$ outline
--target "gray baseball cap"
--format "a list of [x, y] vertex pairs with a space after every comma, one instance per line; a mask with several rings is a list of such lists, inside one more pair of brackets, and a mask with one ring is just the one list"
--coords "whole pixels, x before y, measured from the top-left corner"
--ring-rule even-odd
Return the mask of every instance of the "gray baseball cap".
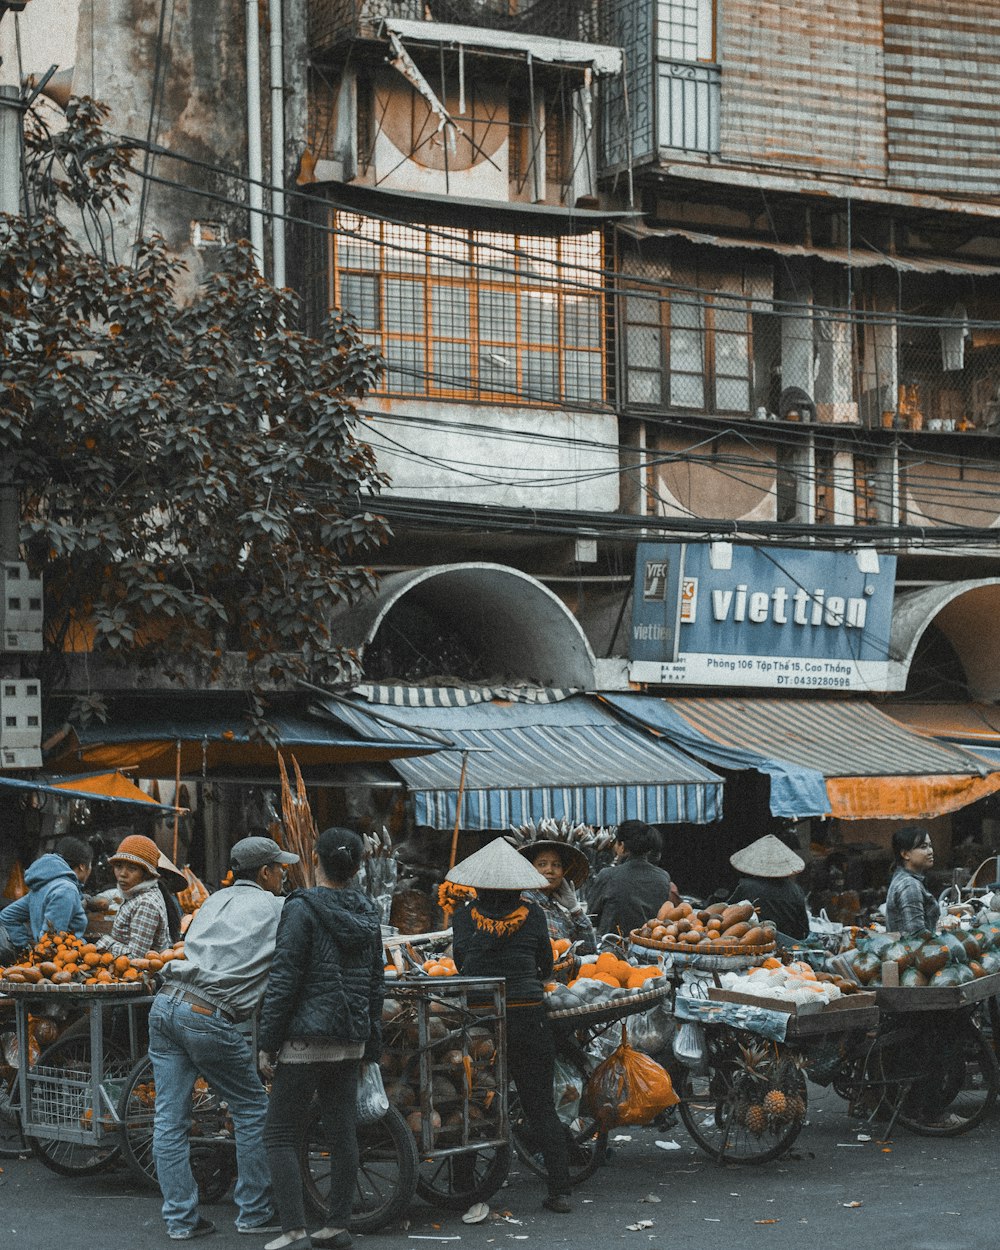
[[259, 836], [243, 838], [231, 848], [230, 857], [231, 867], [236, 871], [243, 871], [273, 864], [294, 864], [299, 862], [299, 857], [292, 853], [283, 851], [276, 841], [270, 838]]

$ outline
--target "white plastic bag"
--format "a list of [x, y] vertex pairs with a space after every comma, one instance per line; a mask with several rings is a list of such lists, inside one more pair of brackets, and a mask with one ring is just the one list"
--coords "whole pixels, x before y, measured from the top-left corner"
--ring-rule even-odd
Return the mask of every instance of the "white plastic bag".
[[707, 1058], [705, 1043], [702, 1026], [690, 1021], [684, 1021], [679, 1023], [673, 1039], [673, 1053], [678, 1060], [693, 1070], [704, 1071]]
[[358, 1124], [372, 1124], [384, 1117], [389, 1108], [389, 1101], [385, 1091], [379, 1064], [375, 1062], [369, 1062], [358, 1084], [356, 1118]]

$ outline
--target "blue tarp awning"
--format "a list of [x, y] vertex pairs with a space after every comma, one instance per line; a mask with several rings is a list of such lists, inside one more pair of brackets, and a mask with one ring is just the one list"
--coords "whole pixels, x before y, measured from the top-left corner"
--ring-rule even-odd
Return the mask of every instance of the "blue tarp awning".
[[455, 827], [464, 752], [468, 752], [459, 823], [464, 829], [501, 829], [549, 817], [600, 826], [615, 825], [629, 818], [656, 823], [708, 823], [721, 817], [722, 779], [707, 768], [617, 718], [592, 698], [576, 696], [554, 703], [479, 702], [468, 706], [376, 708], [359, 701], [320, 700], [328, 713], [359, 734], [392, 736], [425, 730], [444, 735], [455, 745], [421, 758], [397, 759], [391, 762], [414, 798], [416, 823], [442, 829]]
[[756, 770], [771, 777], [770, 809], [773, 815], [800, 818], [825, 814], [845, 819], [924, 819], [956, 810], [1000, 789], [1000, 776], [987, 761], [958, 746], [917, 734], [866, 701], [732, 696], [722, 698], [692, 697], [661, 698], [639, 695], [606, 695], [605, 702], [634, 721], [642, 723], [700, 759], [723, 768]]
[[293, 755], [303, 768], [383, 763], [400, 755], [432, 753], [437, 746], [425, 738], [403, 733], [390, 737], [372, 720], [361, 734], [309, 711], [312, 695], [268, 695], [257, 724], [252, 718], [246, 696], [211, 692], [174, 693], [162, 692], [151, 695], [131, 694], [109, 698], [107, 719], [71, 725], [65, 736], [46, 757], [46, 767], [63, 772], [124, 767], [146, 778], [174, 778], [179, 765], [182, 776], [212, 776], [242, 770], [277, 777], [277, 754]]
[[671, 743], [707, 763], [730, 770], [755, 770], [770, 776], [770, 810], [774, 816], [798, 819], [829, 814], [830, 806], [823, 771], [733, 744], [714, 741], [699, 730], [666, 700], [639, 694], [606, 694], [601, 697], [608, 705], [633, 721], [664, 735]]

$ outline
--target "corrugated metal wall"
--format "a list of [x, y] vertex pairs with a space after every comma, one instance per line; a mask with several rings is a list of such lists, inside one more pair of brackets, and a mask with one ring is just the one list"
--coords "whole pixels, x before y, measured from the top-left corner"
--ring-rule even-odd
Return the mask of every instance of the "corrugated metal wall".
[[[882, 0], [798, 0], [728, 0], [720, 8], [719, 57], [722, 67], [721, 155], [736, 161], [805, 168], [822, 172], [880, 179], [886, 175], [884, 71], [882, 45]], [[937, 0], [925, 0], [929, 9]]]
[[890, 182], [901, 187], [996, 195], [1000, 189], [1000, 10], [993, 0], [884, 0], [886, 89]]

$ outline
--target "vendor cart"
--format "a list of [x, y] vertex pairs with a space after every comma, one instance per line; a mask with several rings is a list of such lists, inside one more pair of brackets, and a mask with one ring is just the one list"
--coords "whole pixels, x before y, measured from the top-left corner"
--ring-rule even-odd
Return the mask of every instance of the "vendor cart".
[[[607, 1146], [607, 1127], [601, 1125], [588, 1107], [585, 1095], [588, 1078], [601, 1060], [594, 1045], [600, 1037], [629, 1017], [644, 1013], [669, 1001], [673, 987], [665, 977], [655, 988], [621, 993], [574, 1008], [549, 1010], [548, 1014], [555, 1030], [557, 1061], [555, 1100], [556, 1110], [566, 1129], [569, 1148], [570, 1181], [574, 1186], [591, 1176], [605, 1158]], [[543, 1178], [547, 1175], [540, 1145], [532, 1139], [528, 1118], [515, 1090], [511, 1089], [509, 1109], [511, 1140], [518, 1157], [530, 1170]]]
[[145, 1048], [145, 1017], [152, 1000], [142, 982], [101, 985], [16, 984], [0, 981], [0, 992], [14, 1000], [18, 1056], [29, 1055], [29, 1017], [47, 1002], [70, 1003], [81, 1012], [81, 1022], [43, 1051], [36, 1064], [18, 1063], [18, 1103], [22, 1133], [36, 1156], [54, 1171], [63, 1175], [88, 1175], [105, 1167], [117, 1156], [119, 1147], [117, 1107], [120, 1089], [132, 1065]]
[[[390, 1101], [404, 1118], [419, 1159], [414, 1191], [429, 1203], [461, 1211], [492, 1196], [506, 1180], [512, 1155], [508, 1131], [504, 979], [416, 975], [389, 980], [383, 1018], [382, 1072]], [[319, 1120], [315, 1121], [305, 1188], [318, 1210], [322, 1206], [327, 1184], [318, 1155]]]

